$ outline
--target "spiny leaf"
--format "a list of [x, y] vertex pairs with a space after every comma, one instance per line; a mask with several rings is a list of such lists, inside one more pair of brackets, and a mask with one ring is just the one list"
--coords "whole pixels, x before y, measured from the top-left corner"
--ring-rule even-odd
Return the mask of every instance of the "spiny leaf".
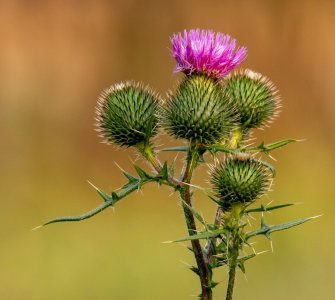
[[217, 230], [210, 231], [200, 232], [202, 233], [192, 235], [187, 237], [182, 238], [177, 240], [171, 241], [169, 242], [179, 242], [193, 240], [207, 239], [218, 236], [218, 235], [222, 233], [224, 231], [221, 229], [215, 229]]
[[167, 162], [165, 161], [163, 166], [158, 175], [160, 176], [162, 180], [168, 180], [169, 176], [168, 165], [167, 167]]
[[174, 166], [174, 162], [172, 162], [169, 167], [168, 172], [171, 177], [175, 176], [174, 175], [174, 170], [175, 170]]
[[113, 192], [109, 195], [104, 192], [91, 183], [89, 182], [103, 199], [104, 199], [104, 203], [98, 206], [94, 209], [81, 215], [75, 216], [68, 216], [52, 219], [48, 221], [42, 225], [35, 228], [36, 229], [44, 226], [50, 224], [58, 222], [66, 222], [81, 221], [89, 218], [99, 213], [104, 210], [110, 206], [112, 206], [117, 202], [132, 192], [136, 190], [140, 187], [141, 182], [139, 181], [133, 181], [131, 185], [129, 181], [125, 186], [124, 184], [123, 188], [117, 193]]
[[154, 179], [153, 178], [153, 177], [147, 173], [140, 167], [134, 164], [134, 167], [136, 171], [140, 177], [142, 181], [146, 181]]
[[220, 205], [220, 201], [215, 199], [215, 198], [209, 195], [207, 196], [214, 202], [219, 205]]
[[315, 218], [320, 217], [318, 216], [313, 216], [315, 217], [311, 217], [299, 219], [290, 222], [277, 225], [270, 226], [266, 224], [264, 219], [262, 216], [261, 224], [261, 228], [257, 230], [247, 233], [247, 239], [257, 235], [264, 235], [270, 239], [271, 239], [271, 233], [278, 231], [284, 230], [297, 226]]
[[193, 248], [188, 246], [187, 249], [192, 252], [194, 253], [194, 252]]
[[122, 188], [122, 189], [126, 189], [127, 187], [132, 185], [134, 184], [138, 184], [140, 180], [140, 179], [135, 177], [129, 173], [125, 171], [123, 171], [123, 173], [128, 180], [128, 183], [125, 184]]
[[200, 223], [204, 225], [207, 230], [208, 226], [208, 225], [204, 219], [194, 208], [189, 205], [182, 199], [182, 203], [195, 217]]
[[257, 208], [249, 209], [245, 211], [246, 214], [254, 212], [265, 212], [269, 211], [286, 207], [294, 205], [294, 204], [290, 203], [292, 204], [283, 204], [272, 206], [263, 205], [262, 203], [261, 207]]
[[120, 198], [117, 193], [113, 192], [112, 191], [111, 195], [114, 202], [117, 202]]
[[267, 168], [271, 171], [273, 177], [277, 176], [276, 175], [276, 171], [274, 167], [270, 164], [269, 163], [259, 159], [254, 159], [257, 161]]
[[92, 183], [89, 180], [88, 182], [97, 192], [103, 199], [105, 202], [114, 201], [114, 199], [112, 195], [109, 195], [105, 193], [105, 192], [101, 190]]
[[257, 147], [245, 148], [244, 149], [245, 152], [262, 152], [266, 154], [267, 154], [271, 153], [269, 152], [275, 149], [280, 148], [288, 144], [295, 142], [300, 142], [304, 140], [292, 139], [286, 139], [284, 140], [280, 140], [280, 141], [268, 144], [264, 144], [264, 142], [263, 142], [258, 146]]
[[70, 222], [81, 221], [90, 218], [104, 210], [110, 206], [113, 206], [114, 202], [113, 200], [110, 200], [103, 203], [92, 210], [81, 215], [75, 216], [68, 216], [56, 218], [50, 220], [46, 222], [40, 226], [36, 227], [36, 229], [40, 227], [46, 226], [46, 225], [59, 222]]
[[210, 145], [212, 146], [208, 146], [207, 149], [209, 152], [213, 154], [217, 152], [221, 152], [233, 154], [240, 152], [240, 150], [238, 149], [232, 149], [224, 145]]
[[160, 151], [166, 151], [164, 152], [171, 151], [178, 151], [185, 152], [189, 151], [190, 147], [186, 146], [176, 146], [178, 147], [173, 147], [160, 149]]
[[245, 261], [246, 261], [256, 256], [256, 254], [254, 253], [240, 258], [238, 258], [238, 266], [241, 270], [244, 274], [245, 272], [245, 267], [244, 265]]
[[193, 266], [191, 266], [190, 269], [192, 271], [197, 275], [200, 276], [199, 269], [197, 267]]

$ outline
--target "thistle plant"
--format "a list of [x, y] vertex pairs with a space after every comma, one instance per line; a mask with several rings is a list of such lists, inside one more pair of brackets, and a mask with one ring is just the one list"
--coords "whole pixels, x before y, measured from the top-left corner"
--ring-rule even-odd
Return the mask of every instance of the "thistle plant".
[[[289, 229], [310, 220], [315, 217], [304, 218], [277, 225], [267, 225], [264, 216], [266, 212], [282, 209], [291, 205], [283, 203], [272, 205], [257, 204], [260, 198], [269, 192], [275, 173], [274, 166], [261, 158], [277, 149], [298, 140], [286, 139], [267, 144], [263, 142], [256, 147], [249, 138], [255, 129], [268, 126], [277, 116], [280, 104], [278, 93], [273, 83], [264, 76], [252, 70], [233, 70], [245, 60], [247, 52], [245, 47], [236, 48], [236, 40], [227, 35], [207, 30], [196, 29], [173, 35], [171, 39], [173, 55], [177, 63], [174, 72], [184, 72], [184, 77], [175, 91], [167, 94], [166, 99], [162, 99], [149, 88], [134, 82], [119, 83], [103, 91], [99, 98], [96, 111], [97, 128], [106, 143], [124, 147], [133, 147], [152, 167], [150, 172], [134, 164], [135, 175], [122, 170], [126, 180], [122, 187], [111, 193], [106, 193], [93, 185], [103, 200], [101, 205], [82, 215], [56, 218], [50, 220], [43, 225], [59, 222], [80, 221], [92, 217], [107, 208], [111, 207], [131, 193], [140, 189], [146, 184], [155, 183], [169, 186], [174, 192], [179, 194], [188, 233], [185, 237], [177, 239], [173, 242], [190, 242], [190, 249], [194, 255], [195, 265], [190, 268], [199, 278], [200, 288], [199, 298], [205, 300], [213, 299], [213, 290], [217, 284], [212, 277], [217, 268], [227, 268], [228, 272], [226, 300], [233, 299], [234, 282], [237, 268], [245, 273], [245, 262], [259, 255], [251, 247], [251, 241], [255, 236], [262, 235], [270, 239], [273, 232]], [[193, 205], [193, 192], [197, 189], [204, 191], [208, 201], [215, 202], [216, 208], [213, 220], [205, 220]], [[184, 152], [184, 166], [177, 177], [174, 163], [160, 160], [159, 155], [161, 151]], [[181, 145], [177, 147], [158, 149], [153, 138], [160, 130], [181, 141]], [[210, 189], [192, 185], [193, 174], [201, 164], [209, 168], [208, 176], [203, 176], [203, 180], [210, 183]], [[260, 227], [254, 228], [250, 225], [249, 218], [260, 216]]]

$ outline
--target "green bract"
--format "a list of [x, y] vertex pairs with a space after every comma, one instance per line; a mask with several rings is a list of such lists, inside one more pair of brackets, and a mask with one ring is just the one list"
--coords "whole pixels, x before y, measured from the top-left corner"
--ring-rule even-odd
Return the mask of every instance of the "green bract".
[[146, 142], [156, 134], [157, 120], [156, 114], [158, 103], [156, 95], [147, 88], [142, 87], [140, 84], [136, 84], [129, 82], [117, 84], [107, 89], [100, 95], [96, 111], [97, 115], [97, 126], [106, 143], [113, 143], [120, 146], [133, 146], [140, 143]]
[[252, 202], [268, 191], [270, 183], [270, 177], [268, 171], [261, 162], [250, 157], [231, 157], [228, 158], [213, 170], [211, 182], [219, 200], [219, 204], [224, 208], [229, 209], [233, 203], [239, 203], [246, 204]]
[[165, 127], [170, 134], [178, 138], [183, 138], [191, 141], [195, 141], [204, 144], [209, 144], [217, 142], [227, 136], [232, 126], [232, 119], [230, 110], [228, 100], [224, 93], [222, 86], [213, 78], [197, 74], [185, 78], [181, 83], [176, 92], [170, 95], [162, 112], [162, 121]]
[[279, 98], [277, 95], [277, 91], [272, 82], [260, 74], [250, 70], [240, 70], [228, 76], [224, 83], [226, 92], [233, 102], [235, 110], [236, 118], [242, 128], [245, 129], [258, 128], [270, 122], [278, 113], [279, 102]]

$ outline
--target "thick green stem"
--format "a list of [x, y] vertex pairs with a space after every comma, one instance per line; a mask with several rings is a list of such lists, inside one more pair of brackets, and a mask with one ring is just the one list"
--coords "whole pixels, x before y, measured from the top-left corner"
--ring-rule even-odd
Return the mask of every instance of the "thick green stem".
[[236, 269], [238, 264], [238, 259], [241, 242], [240, 233], [240, 223], [241, 211], [242, 209], [241, 204], [238, 203], [232, 206], [231, 211], [226, 221], [229, 225], [231, 233], [228, 249], [228, 254], [229, 276], [228, 283], [227, 287], [226, 300], [232, 300], [236, 273]]
[[234, 253], [232, 255], [229, 268], [229, 276], [227, 290], [226, 296], [226, 300], [232, 300], [235, 280], [236, 271], [238, 254], [238, 248], [237, 251]]
[[[212, 290], [211, 286], [212, 276], [212, 272], [206, 262], [202, 248], [199, 240], [192, 240], [191, 242], [193, 251], [197, 264], [201, 287], [201, 300], [212, 300]], [[185, 170], [182, 180], [185, 184], [180, 191], [181, 197], [189, 207], [192, 207], [190, 184], [193, 172], [197, 165], [199, 160], [199, 154], [197, 150], [193, 149], [188, 154], [187, 160], [187, 164]], [[197, 230], [193, 214], [186, 205], [182, 204], [189, 235], [193, 235], [197, 233]]]
[[154, 169], [158, 172], [162, 169], [162, 165], [155, 155], [153, 149], [148, 145], [146, 145], [142, 148], [143, 149], [139, 148], [142, 153], [147, 160], [151, 163]]

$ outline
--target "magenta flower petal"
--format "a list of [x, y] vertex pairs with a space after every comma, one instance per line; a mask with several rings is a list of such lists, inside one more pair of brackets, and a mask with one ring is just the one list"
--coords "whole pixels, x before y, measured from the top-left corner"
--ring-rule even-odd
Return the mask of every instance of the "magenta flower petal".
[[215, 33], [210, 30], [193, 29], [188, 32], [185, 30], [183, 34], [182, 33], [174, 34], [171, 40], [173, 51], [173, 56], [177, 62], [174, 72], [179, 72], [181, 71], [189, 75], [193, 73], [204, 73], [209, 76], [213, 76], [217, 78], [221, 78], [225, 76], [237, 66], [243, 62], [246, 57], [247, 51], [245, 47], [239, 47], [235, 52], [236, 44], [236, 40], [227, 35], [220, 33]]

